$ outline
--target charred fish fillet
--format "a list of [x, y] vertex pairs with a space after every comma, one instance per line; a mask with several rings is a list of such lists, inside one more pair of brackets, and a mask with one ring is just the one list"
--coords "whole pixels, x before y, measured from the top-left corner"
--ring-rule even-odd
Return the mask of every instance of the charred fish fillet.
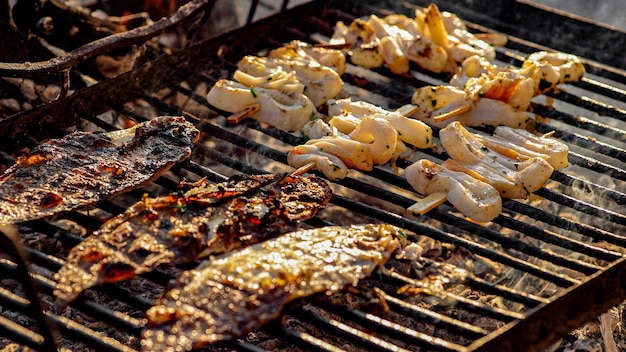
[[147, 312], [148, 322], [142, 333], [142, 351], [186, 351], [219, 341], [234, 339], [265, 324], [279, 315], [281, 310], [288, 302], [320, 292], [336, 292], [349, 285], [355, 285], [387, 261], [397, 246], [397, 228], [389, 225], [367, 225], [340, 227], [333, 226], [292, 232], [258, 244], [209, 259], [195, 269], [184, 272], [176, 283]]
[[40, 218], [76, 209], [80, 207], [97, 203], [112, 196], [149, 183], [178, 162], [190, 156], [194, 143], [199, 139], [199, 131], [182, 117], [161, 116], [127, 129], [112, 132], [100, 133], [77, 132], [59, 139], [51, 140], [37, 147], [29, 154], [19, 157], [15, 163], [0, 176], [0, 224], [10, 224]]
[[151, 270], [161, 265], [178, 265], [191, 262], [201, 257], [230, 251], [296, 229], [297, 223], [312, 217], [331, 200], [332, 193], [327, 183], [320, 177], [270, 174], [253, 176], [235, 175], [226, 182], [212, 185], [201, 182], [186, 192], [153, 198], [146, 197], [132, 206], [124, 213], [107, 221], [99, 230], [71, 250], [66, 263], [55, 275], [57, 286], [54, 292], [61, 304], [72, 300], [85, 289], [103, 283], [120, 281]]

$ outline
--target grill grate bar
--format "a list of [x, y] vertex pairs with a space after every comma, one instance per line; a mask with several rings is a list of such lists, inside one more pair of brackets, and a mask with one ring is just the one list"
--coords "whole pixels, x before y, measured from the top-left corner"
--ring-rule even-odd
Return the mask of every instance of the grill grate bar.
[[[450, 292], [441, 293], [446, 301], [453, 301], [455, 307], [457, 307], [505, 322], [509, 322], [518, 319], [523, 319], [524, 315], [520, 313], [514, 312], [507, 310], [490, 306], [464, 297]], [[426, 286], [422, 282], [413, 279], [396, 272], [385, 272], [385, 280], [418, 288]], [[427, 290], [422, 294], [435, 298], [442, 298]]]
[[290, 340], [297, 342], [299, 347], [303, 347], [302, 344], [304, 341], [304, 344], [312, 349], [317, 351], [322, 350], [330, 352], [342, 352], [345, 351], [327, 342], [317, 338], [309, 334], [302, 332], [297, 332], [282, 326], [279, 328], [275, 328], [271, 330], [276, 335], [283, 336]]
[[546, 133], [554, 131], [554, 136], [562, 141], [571, 143], [571, 144], [579, 146], [591, 151], [610, 157], [623, 162], [626, 162], [626, 150], [598, 141], [593, 140], [588, 137], [580, 135], [576, 133], [572, 133], [557, 129], [552, 126], [541, 123], [537, 123], [537, 130], [541, 133]]
[[43, 350], [44, 339], [39, 335], [28, 329], [0, 315], [0, 334], [7, 337], [16, 342], [22, 345], [27, 346], [36, 350]]
[[475, 337], [487, 335], [489, 332], [482, 328], [458, 320], [445, 315], [418, 306], [413, 304], [409, 304], [400, 299], [385, 293], [382, 297], [391, 308], [404, 314], [410, 316], [417, 318], [421, 321], [434, 325], [439, 325], [445, 329], [462, 335]]
[[582, 77], [580, 82], [576, 82], [576, 86], [602, 95], [611, 98], [619, 100], [623, 100], [626, 95], [626, 90], [598, 81], [589, 77]]
[[570, 175], [564, 173], [559, 171], [555, 171], [550, 178], [559, 182], [564, 185], [569, 186], [576, 184], [582, 185], [591, 192], [592, 192], [598, 197], [606, 199], [614, 202], [619, 205], [623, 205], [626, 204], [626, 195], [622, 192], [602, 186], [578, 177]]
[[[568, 93], [562, 90], [556, 93], [548, 92], [546, 96], [570, 103], [579, 107], [599, 114], [599, 115], [621, 120], [626, 120], [626, 111], [614, 106], [609, 105], [591, 98], [583, 95], [579, 97], [575, 95]], [[573, 126], [588, 129], [597, 133], [609, 136], [612, 138], [622, 141], [626, 140], [624, 131], [604, 124], [598, 121], [586, 118], [582, 116], [576, 116], [566, 113], [560, 113], [552, 112], [550, 117], [554, 118], [558, 115], [558, 119]], [[536, 112], [543, 116], [542, 112], [544, 113], [548, 111], [548, 108], [536, 103], [532, 104], [533, 109], [540, 108]], [[626, 96], [622, 96], [616, 99], [623, 100]]]
[[[357, 323], [369, 330], [373, 330], [379, 332], [384, 332], [388, 335], [399, 339], [405, 343], [412, 343], [431, 346], [433, 337], [421, 332], [411, 329], [381, 318], [375, 315], [352, 309], [346, 307], [341, 305], [335, 305], [323, 302], [317, 302], [317, 305], [328, 311], [343, 317], [350, 317], [350, 321]], [[451, 346], [451, 350], [458, 351], [463, 349], [461, 346], [453, 343], [447, 342]]]
[[[549, 233], [544, 230], [520, 220], [505, 216], [501, 216], [492, 221], [508, 228], [514, 228], [525, 235], [537, 239], [544, 241], [542, 242], [553, 244], [572, 251], [582, 253], [592, 257], [607, 261], [613, 261], [623, 256], [620, 252], [611, 251], [588, 244], [581, 241], [574, 240], [555, 233]], [[579, 270], [588, 275], [593, 273], [602, 267], [586, 263], [580, 263]]]
[[501, 285], [492, 283], [475, 276], [468, 276], [466, 279], [469, 287], [482, 291], [488, 294], [494, 294], [508, 300], [519, 303], [531, 308], [543, 303], [548, 303], [549, 300], [535, 295], [520, 291]]
[[590, 215], [621, 225], [626, 225], [626, 216], [600, 207], [589, 203], [555, 191], [543, 188], [535, 192], [536, 195], [569, 207], [573, 209], [584, 213]]
[[503, 206], [518, 213], [523, 214], [533, 213], [537, 220], [545, 223], [554, 226], [596, 239], [604, 241], [624, 247], [626, 246], [626, 237], [622, 236], [578, 222], [547, 212], [537, 212], [535, 207], [512, 200], [506, 199], [508, 200], [503, 200]]
[[[288, 313], [293, 316], [311, 323], [320, 328], [333, 332], [335, 335], [340, 336], [364, 346], [373, 351], [388, 351], [409, 352], [408, 350], [375, 337], [360, 330], [338, 321], [334, 319], [330, 319], [311, 312], [306, 309], [299, 309], [296, 311], [289, 311]], [[442, 340], [438, 340], [439, 344], [437, 345], [429, 345], [429, 347], [439, 347], [439, 345], [447, 345], [447, 342]], [[457, 351], [453, 349], [445, 349], [442, 351]]]

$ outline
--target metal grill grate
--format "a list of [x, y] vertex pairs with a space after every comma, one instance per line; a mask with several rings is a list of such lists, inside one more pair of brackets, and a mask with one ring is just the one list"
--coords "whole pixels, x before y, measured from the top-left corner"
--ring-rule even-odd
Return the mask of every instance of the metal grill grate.
[[[278, 320], [242, 340], [217, 345], [216, 350], [310, 349], [315, 350], [381, 350], [492, 351], [519, 350], [519, 340], [529, 352], [539, 350], [626, 298], [626, 262], [625, 163], [626, 111], [624, 106], [626, 77], [617, 60], [610, 63], [616, 67], [585, 61], [589, 73], [584, 80], [548, 97], [553, 102], [535, 101], [531, 108], [540, 117], [538, 132], [552, 132], [570, 146], [570, 167], [554, 174], [545, 187], [536, 193], [542, 202], [503, 201], [504, 213], [487, 226], [465, 220], [447, 203], [421, 217], [408, 216], [402, 211], [420, 197], [390, 167], [380, 166], [369, 172], [351, 171], [349, 178], [334, 183], [333, 207], [309, 223], [314, 226], [352, 221], [343, 215], [352, 213], [355, 219], [389, 223], [410, 230], [409, 240], [420, 241], [425, 237], [466, 249], [471, 260], [494, 262], [519, 280], [475, 274], [451, 291], [402, 295], [397, 290], [408, 284], [419, 289], [423, 284], [393, 258], [385, 270], [364, 282], [378, 289], [391, 310], [387, 313], [371, 312], [363, 293], [349, 293], [297, 302], [289, 307]], [[368, 13], [403, 12], [409, 15], [415, 5], [391, 2], [382, 8], [363, 2], [329, 1], [306, 4], [160, 58], [132, 72], [79, 91], [69, 97], [0, 122], [1, 136], [18, 142], [13, 127], [36, 140], [65, 133], [65, 128], [90, 124], [109, 130], [115, 128], [107, 118], [120, 116], [142, 121], [161, 114], [184, 115], [194, 122], [206, 137], [196, 148], [194, 155], [150, 186], [98, 204], [98, 211], [116, 215], [146, 192], [154, 194], [171, 192], [182, 177], [205, 177], [212, 182], [223, 182], [229, 174], [242, 172], [252, 174], [287, 170], [286, 151], [302, 141], [293, 135], [249, 121], [237, 126], [226, 126], [220, 113], [206, 104], [205, 93], [217, 79], [231, 77], [238, 59], [247, 54], [257, 54], [294, 39], [312, 42], [316, 36], [329, 36], [336, 20], [348, 21]], [[148, 287], [160, 292], [179, 271], [172, 269], [146, 274], [131, 283], [105, 285], [82, 295], [68, 310], [58, 313], [52, 305], [44, 309], [48, 321], [58, 330], [60, 347], [112, 351], [131, 351], [139, 348], [138, 338], [145, 314], [156, 296]], [[394, 107], [407, 103], [416, 87], [445, 83], [445, 78], [412, 68], [411, 77], [394, 77], [387, 70], [364, 71], [351, 66], [343, 81], [362, 98]], [[497, 61], [519, 65], [524, 54], [544, 48], [536, 33], [500, 22], [499, 15], [513, 9], [510, 1], [495, 13], [462, 10], [443, 1], [440, 8], [457, 12], [460, 17], [489, 27], [473, 24], [472, 30], [500, 29], [511, 35], [510, 44], [498, 50]], [[26, 330], [7, 318], [0, 319], [0, 336], [39, 350], [50, 350], [43, 319], [32, 312], [27, 296], [0, 289], [0, 303], [4, 316], [24, 315]], [[52, 301], [52, 275], [64, 262], [62, 255], [25, 247], [31, 262], [31, 274], [44, 304]], [[53, 221], [39, 220], [19, 225], [22, 233], [43, 233], [59, 241], [67, 250], [82, 240]], [[1, 277], [22, 283], [24, 292], [28, 289], [14, 253], [0, 261]], [[96, 229], [103, 220], [92, 211], [64, 214], [58, 219], [71, 220], [88, 229]], [[445, 159], [445, 155], [417, 150], [414, 158]], [[553, 13], [539, 12], [544, 21], [554, 24], [560, 17]], [[498, 297], [503, 305], [487, 304], [483, 297]], [[580, 31], [589, 31], [593, 24], [576, 22]], [[146, 107], [140, 111], [131, 103], [140, 100]], [[625, 35], [614, 30], [608, 34], [622, 39]], [[528, 286], [516, 286], [523, 277]], [[409, 163], [399, 162], [401, 170]]]

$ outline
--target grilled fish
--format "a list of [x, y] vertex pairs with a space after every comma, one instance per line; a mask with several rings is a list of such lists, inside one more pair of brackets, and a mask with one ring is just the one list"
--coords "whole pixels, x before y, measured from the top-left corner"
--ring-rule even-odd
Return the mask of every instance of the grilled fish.
[[367, 225], [340, 227], [333, 226], [292, 232], [258, 244], [209, 259], [195, 269], [184, 272], [175, 284], [147, 312], [148, 322], [142, 333], [142, 351], [186, 351], [223, 340], [235, 339], [277, 317], [282, 309], [288, 302], [320, 292], [336, 292], [349, 285], [355, 285], [385, 263], [398, 245], [397, 235], [399, 230], [392, 225]]
[[66, 263], [55, 275], [57, 286], [54, 292], [60, 304], [68, 303], [85, 289], [103, 283], [120, 281], [151, 270], [161, 265], [178, 265], [191, 262], [204, 256], [225, 252], [263, 240], [295, 229], [298, 222], [312, 217], [329, 202], [332, 195], [330, 188], [323, 179], [313, 176], [283, 175], [270, 174], [252, 176], [236, 175], [224, 183], [209, 185], [201, 181], [186, 192], [153, 198], [146, 197], [132, 206], [124, 213], [107, 221], [99, 230], [71, 250]]
[[19, 158], [0, 178], [0, 224], [10, 224], [45, 217], [99, 202], [109, 197], [149, 183], [176, 163], [190, 156], [193, 145], [199, 139], [199, 131], [182, 117], [161, 116], [127, 129], [104, 133], [77, 132], [60, 139], [51, 140], [37, 147], [30, 153]]

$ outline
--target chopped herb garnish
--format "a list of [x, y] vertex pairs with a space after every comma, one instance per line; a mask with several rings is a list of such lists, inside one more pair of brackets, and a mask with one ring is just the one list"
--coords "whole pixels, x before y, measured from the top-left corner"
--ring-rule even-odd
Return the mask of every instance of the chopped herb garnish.
[[250, 91], [254, 98], [258, 97], [257, 96], [256, 92], [255, 91], [254, 86], [250, 86]]

